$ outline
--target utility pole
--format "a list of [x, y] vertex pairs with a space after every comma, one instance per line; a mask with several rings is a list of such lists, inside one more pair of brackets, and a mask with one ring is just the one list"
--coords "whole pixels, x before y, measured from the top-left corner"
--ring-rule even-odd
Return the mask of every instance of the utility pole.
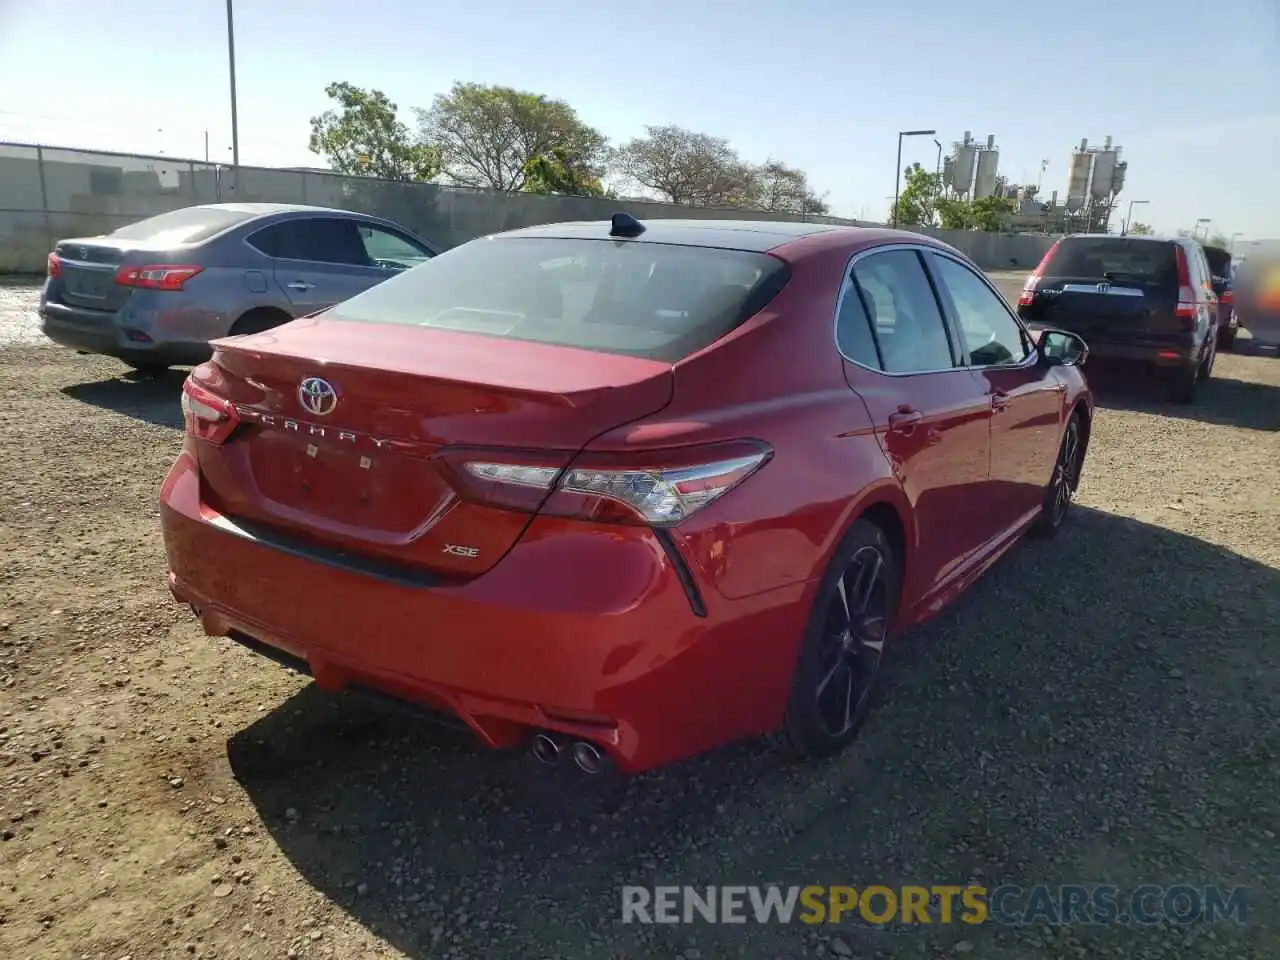
[[233, 166], [239, 168], [239, 153], [236, 76], [235, 62], [234, 29], [233, 0], [226, 0], [227, 36], [229, 63]]

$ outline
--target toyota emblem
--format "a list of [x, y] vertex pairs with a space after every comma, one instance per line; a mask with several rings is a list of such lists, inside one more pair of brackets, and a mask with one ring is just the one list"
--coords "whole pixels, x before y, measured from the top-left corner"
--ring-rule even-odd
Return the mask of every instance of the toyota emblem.
[[337, 390], [327, 381], [318, 377], [306, 377], [300, 383], [298, 389], [298, 398], [302, 407], [311, 414], [318, 416], [327, 416], [335, 409], [338, 399]]

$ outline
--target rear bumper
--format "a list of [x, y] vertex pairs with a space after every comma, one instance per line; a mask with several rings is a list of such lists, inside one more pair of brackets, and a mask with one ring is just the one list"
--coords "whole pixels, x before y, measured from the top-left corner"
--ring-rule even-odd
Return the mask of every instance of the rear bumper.
[[201, 504], [195, 460], [184, 451], [161, 488], [161, 519], [174, 598], [196, 608], [209, 635], [242, 635], [305, 661], [319, 686], [331, 690], [361, 686], [457, 716], [490, 748], [514, 746], [541, 728], [598, 743], [625, 772], [637, 772], [773, 729], [782, 716], [808, 607], [810, 584], [803, 583], [733, 602], [706, 588], [706, 617], [697, 617], [670, 560], [648, 530], [603, 531], [577, 522], [538, 517], [510, 553], [485, 575], [467, 583], [424, 588], [341, 568], [240, 534]]
[[[207, 342], [152, 339], [150, 334], [142, 333], [153, 327], [150, 322], [133, 318], [126, 312], [116, 313], [72, 307], [64, 304], [43, 301], [39, 309], [42, 333], [56, 344], [82, 352], [114, 357], [130, 363], [182, 366], [199, 364], [209, 359], [212, 351]], [[129, 330], [135, 330], [148, 338], [144, 340], [129, 337]]]
[[1132, 363], [1172, 369], [1194, 366], [1200, 361], [1196, 348], [1182, 345], [1155, 346], [1108, 342], [1096, 342], [1089, 339], [1088, 344], [1090, 361], [1095, 359], [1105, 362]]

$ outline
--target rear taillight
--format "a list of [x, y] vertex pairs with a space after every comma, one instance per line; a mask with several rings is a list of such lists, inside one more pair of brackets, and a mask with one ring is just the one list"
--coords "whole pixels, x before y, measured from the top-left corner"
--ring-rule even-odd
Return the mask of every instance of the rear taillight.
[[192, 265], [149, 265], [147, 266], [128, 266], [120, 268], [115, 275], [115, 282], [123, 286], [143, 289], [167, 291], [181, 291], [188, 280], [202, 272], [203, 267]]
[[1027, 278], [1018, 299], [1018, 306], [1026, 306], [1032, 304], [1035, 298], [1036, 289], [1048, 266], [1058, 250], [1061, 240], [1058, 240], [1049, 248], [1036, 268]]
[[1220, 304], [1225, 305], [1233, 305], [1234, 301], [1234, 292], [1229, 289], [1224, 291], [1220, 299]]
[[1178, 300], [1175, 311], [1177, 317], [1191, 320], [1193, 328], [1198, 321], [1196, 292], [1191, 284], [1189, 266], [1184, 249], [1179, 245], [1174, 245], [1176, 263], [1178, 287]]
[[241, 421], [232, 402], [215, 394], [189, 377], [182, 387], [181, 406], [187, 432], [192, 436], [218, 446], [226, 441]]
[[47, 258], [47, 276], [51, 278], [61, 277], [61, 262], [60, 258], [56, 252], [50, 252]]
[[757, 441], [735, 441], [625, 455], [601, 453], [582, 454], [566, 467], [532, 457], [468, 457], [452, 464], [456, 473], [462, 473], [462, 495], [492, 505], [557, 516], [597, 521], [662, 526], [677, 524], [734, 489], [768, 461], [772, 450]]

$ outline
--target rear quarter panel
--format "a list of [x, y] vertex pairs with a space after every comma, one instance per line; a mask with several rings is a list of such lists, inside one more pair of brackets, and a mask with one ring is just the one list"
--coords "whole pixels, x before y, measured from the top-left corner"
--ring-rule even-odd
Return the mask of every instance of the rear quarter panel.
[[201, 266], [203, 271], [187, 282], [181, 293], [136, 290], [130, 302], [134, 309], [148, 311], [152, 326], [151, 335], [158, 341], [207, 342], [227, 335], [236, 320], [251, 310], [265, 307], [279, 310], [291, 317], [295, 314], [288, 301], [276, 287], [272, 279], [270, 261], [244, 242], [245, 227], [238, 228], [166, 259], [172, 262], [185, 262]]
[[745, 438], [763, 440], [773, 448], [773, 458], [746, 482], [672, 530], [681, 551], [725, 598], [736, 599], [819, 578], [852, 518], [876, 500], [891, 501], [903, 516], [905, 501], [877, 441], [864, 404], [847, 385], [833, 335], [836, 294], [848, 253], [841, 250], [830, 256], [809, 256], [794, 264], [792, 280], [765, 311], [715, 345], [676, 365], [673, 400], [661, 413], [602, 435], [587, 450], [636, 450]]

